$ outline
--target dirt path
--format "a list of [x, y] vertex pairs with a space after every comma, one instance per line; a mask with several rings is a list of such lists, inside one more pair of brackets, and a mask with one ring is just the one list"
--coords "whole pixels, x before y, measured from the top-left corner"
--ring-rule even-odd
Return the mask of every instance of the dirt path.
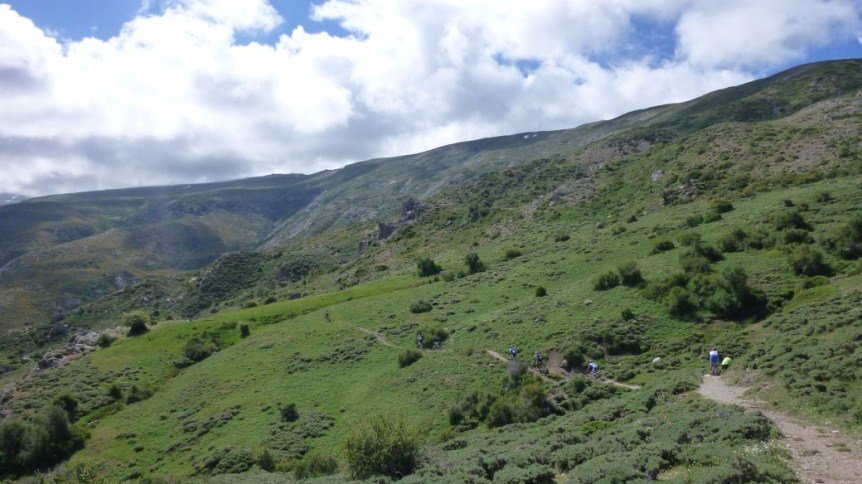
[[757, 410], [774, 422], [784, 435], [781, 443], [788, 451], [792, 459], [791, 465], [803, 483], [862, 483], [862, 454], [859, 443], [846, 438], [837, 430], [820, 428], [800, 421], [778, 411], [762, 408], [758, 402], [749, 400], [742, 397], [746, 389], [729, 385], [720, 377], [705, 375], [698, 392], [704, 396], [720, 403], [737, 405], [749, 410]]
[[400, 348], [400, 347], [389, 342], [383, 334], [354, 324], [349, 324], [354, 328], [368, 335], [374, 336], [380, 344], [388, 347], [395, 348]]
[[[534, 368], [529, 368], [530, 373], [531, 373], [539, 378], [544, 381], [552, 384], [557, 383], [557, 381], [544, 374], [540, 372]], [[502, 355], [495, 351], [491, 350], [487, 350], [487, 353], [494, 358], [500, 361], [500, 362], [508, 364], [508, 359]]]

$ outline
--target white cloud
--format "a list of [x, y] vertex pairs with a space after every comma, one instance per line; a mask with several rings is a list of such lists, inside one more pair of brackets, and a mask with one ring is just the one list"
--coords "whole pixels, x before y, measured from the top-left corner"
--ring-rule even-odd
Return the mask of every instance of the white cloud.
[[[328, 0], [313, 9], [313, 19], [339, 22], [349, 35], [342, 37], [297, 28], [270, 44], [238, 42], [257, 32], [271, 33], [284, 22], [267, 0], [166, 0], [154, 15], [154, 2], [143, 2], [138, 15], [110, 40], [90, 38], [62, 43], [4, 4], [0, 11], [0, 190], [34, 194], [65, 190], [205, 180], [280, 172], [310, 172], [365, 158], [417, 151], [460, 140], [523, 131], [564, 128], [661, 103], [684, 100], [714, 89], [746, 81], [765, 68], [801, 58], [807, 49], [859, 36], [859, 2], [854, 0], [810, 0], [705, 2], [694, 0], [542, 0]], [[635, 20], [668, 24], [679, 45], [663, 59], [620, 57], [620, 47], [639, 40], [632, 35]], [[532, 67], [524, 74], [515, 63], [524, 61]]]

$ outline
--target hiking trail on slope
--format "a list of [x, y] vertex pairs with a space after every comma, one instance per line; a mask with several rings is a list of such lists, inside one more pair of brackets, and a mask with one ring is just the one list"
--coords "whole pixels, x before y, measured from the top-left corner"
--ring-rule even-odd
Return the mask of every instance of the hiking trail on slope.
[[862, 483], [862, 454], [859, 443], [845, 437], [837, 429], [828, 429], [802, 422], [781, 412], [765, 408], [762, 403], [742, 398], [746, 388], [728, 385], [721, 377], [706, 375], [698, 391], [701, 395], [720, 403], [740, 406], [747, 410], [757, 410], [772, 421], [780, 430], [784, 436], [780, 441], [791, 457], [791, 466], [803, 483]]
[[380, 344], [388, 347], [395, 348], [400, 348], [400, 347], [389, 342], [383, 334], [351, 323], [350, 327], [351, 326], [360, 331], [368, 335], [374, 336]]
[[[598, 379], [599, 382], [625, 388], [631, 390], [635, 390], [640, 388], [640, 386], [621, 383], [611, 379]], [[529, 368], [529, 371], [544, 381], [550, 383], [558, 383], [558, 381], [542, 373], [537, 368]], [[508, 359], [499, 353], [493, 350], [486, 350], [487, 354], [500, 362], [508, 364]], [[568, 375], [564, 373], [557, 373], [563, 376], [564, 379], [568, 379]]]

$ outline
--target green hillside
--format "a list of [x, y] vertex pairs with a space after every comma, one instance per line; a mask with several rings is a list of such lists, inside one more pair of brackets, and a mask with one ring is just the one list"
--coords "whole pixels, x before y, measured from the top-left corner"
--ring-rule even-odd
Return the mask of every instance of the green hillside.
[[[726, 379], [746, 382], [765, 404], [859, 439], [862, 422], [862, 260], [862, 60], [809, 65], [678, 105], [663, 106], [567, 131], [475, 141], [398, 159], [370, 161], [313, 176], [280, 176], [203, 186], [139, 189], [49, 197], [0, 208], [0, 223], [13, 229], [1, 248], [7, 260], [3, 293], [4, 311], [43, 314], [38, 297], [13, 295], [29, 292], [74, 298], [57, 320], [5, 335], [2, 345], [8, 364], [3, 383], [0, 466], [7, 476], [18, 476], [72, 457], [54, 474], [57, 479], [165, 482], [280, 482], [312, 477], [321, 482], [388, 478], [411, 482], [612, 482], [662, 480], [685, 482], [788, 482], [797, 479], [775, 426], [765, 416], [696, 395], [712, 346], [734, 359]], [[70, 356], [54, 369], [31, 370], [49, 347], [86, 328], [113, 328], [134, 310], [151, 323], [142, 335], [107, 329], [99, 349]], [[374, 462], [374, 424], [393, 445]], [[546, 374], [524, 368], [537, 350], [548, 360]], [[602, 368], [598, 380], [582, 375], [591, 358]], [[502, 356], [512, 344], [522, 353], [516, 362]], [[425, 348], [416, 349], [417, 334], [425, 335]], [[126, 277], [117, 291], [116, 270]]]

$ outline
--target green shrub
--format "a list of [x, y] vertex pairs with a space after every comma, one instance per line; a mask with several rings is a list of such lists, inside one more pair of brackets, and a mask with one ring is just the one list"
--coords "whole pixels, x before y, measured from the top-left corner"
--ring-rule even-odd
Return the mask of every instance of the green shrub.
[[686, 218], [685, 221], [685, 225], [689, 227], [695, 227], [703, 223], [704, 219], [702, 215], [696, 214], [698, 215], [693, 215]]
[[148, 331], [147, 324], [149, 321], [149, 316], [145, 313], [141, 311], [135, 311], [125, 314], [123, 320], [125, 326], [129, 328], [128, 333], [129, 336], [135, 336], [146, 333]]
[[248, 309], [257, 307], [257, 303], [254, 301], [249, 301], [245, 303], [242, 306], [243, 309]]
[[830, 192], [826, 191], [823, 191], [816, 194], [815, 200], [819, 203], [829, 203], [833, 201], [834, 199]]
[[832, 272], [831, 267], [825, 262], [823, 253], [817, 249], [809, 245], [800, 245], [789, 255], [789, 262], [794, 272], [798, 275], [814, 276], [819, 275], [829, 276]]
[[676, 317], [685, 317], [693, 315], [697, 308], [688, 290], [682, 287], [674, 287], [665, 295], [664, 302], [666, 308], [670, 314]]
[[219, 350], [213, 341], [200, 339], [201, 338], [194, 337], [187, 341], [184, 347], [184, 355], [190, 360], [194, 362], [199, 362], [211, 355], [213, 353]]
[[268, 449], [263, 449], [258, 455], [256, 461], [257, 465], [264, 471], [271, 472], [275, 470], [275, 461], [272, 455]]
[[744, 245], [747, 235], [745, 231], [737, 228], [730, 233], [726, 235], [719, 240], [719, 247], [722, 252], [731, 253], [741, 251]]
[[785, 211], [773, 216], [773, 224], [777, 230], [795, 229], [806, 230], [812, 230], [811, 226], [806, 222], [804, 218], [798, 210], [793, 210], [789, 211]]
[[808, 231], [803, 230], [799, 229], [790, 229], [783, 232], [783, 243], [790, 245], [794, 244], [811, 243], [813, 240], [810, 235]]
[[679, 241], [681, 245], [686, 246], [691, 246], [702, 243], [702, 236], [697, 232], [686, 232], [680, 236]]
[[269, 296], [264, 300], [263, 304], [266, 305], [271, 304], [277, 302], [277, 298], [274, 296]]
[[295, 403], [290, 403], [286, 405], [279, 407], [280, 416], [282, 422], [293, 422], [299, 419], [299, 414]]
[[116, 339], [110, 335], [106, 333], [101, 333], [97, 341], [97, 345], [102, 348], [106, 348], [110, 346]]
[[720, 213], [715, 211], [709, 211], [704, 215], [703, 220], [704, 223], [710, 223], [718, 221], [722, 219], [722, 217]]
[[685, 277], [692, 277], [693, 275], [707, 273], [712, 271], [709, 260], [704, 257], [695, 254], [691, 252], [684, 254], [680, 257], [680, 266]]
[[724, 200], [719, 200], [714, 202], [712, 206], [712, 211], [719, 213], [726, 213], [734, 210], [734, 207], [731, 202]]
[[629, 321], [635, 319], [635, 315], [633, 311], [629, 308], [624, 308], [621, 312], [621, 317], [622, 321]]
[[422, 353], [420, 351], [413, 349], [407, 349], [398, 356], [398, 360], [399, 366], [403, 368], [411, 365], [417, 361], [422, 357]]
[[77, 417], [77, 414], [79, 403], [78, 399], [67, 393], [62, 393], [55, 396], [52, 400], [52, 404], [61, 408], [65, 411], [70, 421], [74, 421]]
[[449, 333], [441, 326], [437, 324], [429, 324], [421, 326], [417, 333], [423, 337], [423, 347], [430, 348], [433, 346], [433, 342], [436, 341], [444, 342], [448, 339]]
[[122, 389], [115, 383], [109, 387], [108, 392], [108, 396], [112, 399], [116, 401], [121, 400], [123, 395], [122, 394]]
[[240, 334], [241, 338], [245, 338], [249, 336], [250, 336], [250, 328], [248, 324], [244, 323], [240, 325]]
[[538, 288], [537, 286], [535, 293], [536, 297], [544, 297], [547, 295], [547, 291], [545, 287], [539, 286]]
[[540, 383], [532, 383], [520, 387], [515, 391], [508, 392], [496, 399], [489, 409], [486, 419], [489, 427], [496, 427], [516, 423], [524, 423], [533, 422], [552, 413], [552, 407], [548, 401], [546, 392]]
[[660, 241], [655, 241], [653, 245], [652, 252], [654, 254], [671, 250], [675, 248], [675, 246], [673, 242], [669, 240], [658, 240]]
[[634, 214], [627, 219], [627, 223], [632, 223], [637, 222], [638, 218], [638, 217]]
[[445, 270], [447, 271], [443, 271], [441, 275], [443, 280], [447, 282], [451, 282], [455, 279], [456, 275], [453, 271]]
[[151, 387], [140, 387], [136, 385], [132, 385], [126, 398], [126, 403], [130, 404], [150, 398], [154, 392]]
[[483, 262], [479, 258], [478, 254], [471, 252], [466, 255], [464, 259], [465, 263], [467, 266], [470, 274], [475, 274], [484, 271], [485, 267]]
[[402, 422], [395, 422], [379, 417], [363, 425], [358, 426], [348, 433], [343, 445], [348, 468], [353, 478], [360, 479], [368, 479], [374, 476], [387, 476], [395, 478], [400, 478], [412, 473], [418, 462], [420, 442], [416, 433], [407, 429]]
[[641, 284], [644, 280], [641, 272], [635, 262], [628, 262], [618, 267], [617, 271], [619, 274], [619, 279], [623, 285], [630, 286], [636, 286]]
[[600, 275], [594, 282], [593, 286], [595, 290], [608, 290], [617, 286], [620, 285], [620, 278], [619, 274], [615, 271], [610, 271]]
[[417, 263], [418, 275], [421, 277], [426, 277], [435, 275], [441, 272], [442, 268], [438, 265], [430, 258], [421, 258]]
[[322, 477], [334, 474], [338, 471], [338, 463], [333, 457], [316, 454], [308, 454], [300, 461], [295, 466], [293, 472], [293, 477], [298, 480]]
[[523, 254], [517, 249], [510, 249], [506, 251], [505, 256], [505, 260], [511, 260], [519, 257]]
[[862, 257], [862, 215], [856, 215], [850, 222], [841, 225], [824, 241], [827, 248], [835, 253], [839, 256], [845, 259], [854, 259]]
[[569, 234], [558, 234], [554, 236], [554, 241], [557, 242], [564, 242], [570, 240], [570, 238]]
[[411, 304], [410, 309], [411, 312], [417, 314], [431, 311], [434, 308], [430, 302], [424, 300], [420, 300]]

